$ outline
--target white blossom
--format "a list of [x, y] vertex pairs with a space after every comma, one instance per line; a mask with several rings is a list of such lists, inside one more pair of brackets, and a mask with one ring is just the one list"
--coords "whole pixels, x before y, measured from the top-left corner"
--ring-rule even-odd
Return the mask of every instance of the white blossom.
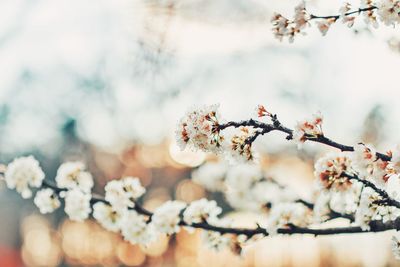
[[105, 187], [105, 198], [111, 205], [115, 210], [120, 211], [126, 210], [126, 209], [134, 207], [134, 201], [145, 193], [145, 189], [141, 185], [139, 179], [135, 177], [126, 177], [120, 180], [113, 180], [107, 183]]
[[63, 188], [71, 189], [75, 188], [79, 188], [81, 190], [86, 192], [90, 192], [94, 184], [92, 176], [89, 172], [85, 171], [85, 167], [84, 163], [80, 162], [66, 162], [61, 165], [57, 171], [57, 174], [55, 179], [58, 187]]
[[322, 128], [323, 119], [322, 115], [318, 112], [318, 113], [314, 114], [311, 119], [307, 120], [299, 121], [295, 126], [293, 133], [293, 139], [299, 146], [303, 143], [310, 137], [315, 138], [319, 136], [323, 135]]
[[203, 186], [210, 191], [220, 191], [224, 189], [224, 179], [226, 174], [227, 168], [226, 164], [221, 162], [210, 162], [205, 164], [204, 164], [197, 169], [193, 171], [191, 175], [194, 182]]
[[350, 3], [347, 2], [342, 5], [342, 6], [339, 10], [340, 16], [344, 24], [347, 24], [348, 27], [352, 27], [354, 24], [354, 22], [356, 17], [354, 16], [346, 15], [351, 9], [352, 8]]
[[300, 203], [280, 203], [273, 206], [269, 215], [267, 223], [267, 229], [270, 234], [276, 234], [279, 228], [284, 228], [288, 227], [288, 224], [292, 224], [299, 227], [305, 227], [312, 222], [312, 218], [311, 213], [309, 209]]
[[202, 199], [194, 201], [186, 208], [183, 214], [183, 218], [186, 223], [189, 224], [195, 223], [199, 223], [210, 220], [210, 219], [214, 219], [222, 212], [221, 208], [217, 206], [217, 203], [213, 200], [210, 201], [204, 198], [202, 198]]
[[186, 207], [186, 203], [179, 201], [167, 201], [162, 205], [155, 210], [151, 222], [154, 226], [157, 231], [170, 235], [179, 232], [180, 228], [179, 224], [180, 220], [180, 214], [182, 210]]
[[349, 188], [352, 183], [347, 177], [343, 177], [343, 174], [351, 170], [351, 162], [350, 156], [348, 152], [339, 152], [335, 153], [330, 153], [319, 159], [315, 164], [315, 169], [314, 173], [323, 188], [329, 189], [333, 188], [337, 190], [345, 190]]
[[179, 123], [176, 132], [176, 139], [178, 144], [182, 150], [188, 145], [195, 150], [200, 150], [206, 152], [220, 152], [223, 139], [216, 127], [219, 125], [219, 110], [218, 112], [219, 105], [202, 106], [201, 108], [195, 107], [184, 116]]
[[138, 244], [147, 245], [153, 241], [154, 241], [157, 236], [157, 234], [152, 224], [147, 224], [145, 217], [139, 214], [133, 210], [128, 210], [124, 215], [121, 222], [121, 232], [125, 240], [133, 244]]
[[392, 252], [394, 256], [397, 260], [400, 260], [400, 244], [399, 240], [396, 236], [392, 236]]
[[119, 212], [114, 210], [111, 206], [102, 202], [98, 202], [93, 205], [93, 217], [106, 229], [113, 232], [117, 232], [120, 228], [121, 219], [123, 215]]
[[[217, 252], [219, 252], [225, 249], [226, 248], [230, 248], [233, 244], [232, 236], [228, 234], [221, 234], [220, 232], [216, 231], [208, 231], [204, 230], [206, 231], [202, 231], [202, 240], [203, 242], [208, 248]], [[222, 227], [231, 227], [232, 221], [226, 218], [220, 219], [217, 218], [213, 218], [208, 221], [209, 224], [213, 226]]]
[[229, 161], [234, 162], [245, 163], [254, 160], [256, 157], [252, 149], [252, 143], [247, 140], [252, 137], [255, 131], [251, 131], [248, 127], [241, 127], [240, 130], [240, 134], [235, 134], [231, 139], [230, 151], [229, 149], [226, 155]]
[[378, 9], [377, 13], [380, 19], [385, 25], [390, 26], [394, 26], [400, 22], [400, 14], [399, 16], [400, 10], [400, 1], [394, 0], [380, 0], [377, 4]]
[[29, 198], [33, 195], [30, 187], [37, 188], [41, 186], [45, 175], [40, 166], [38, 161], [32, 156], [28, 156], [26, 157], [22, 157], [16, 158], [10, 163], [8, 165], [4, 175], [7, 187], [11, 189], [16, 189], [17, 192], [20, 193], [23, 198]]
[[369, 225], [370, 221], [374, 219], [377, 211], [377, 205], [373, 204], [373, 202], [380, 199], [379, 195], [372, 189], [368, 187], [365, 187], [361, 194], [360, 202], [357, 210], [355, 214], [355, 223], [360, 226], [363, 230], [369, 230], [370, 226]]
[[82, 221], [88, 218], [89, 215], [91, 211], [90, 201], [91, 199], [91, 194], [89, 193], [84, 192], [77, 188], [75, 188], [65, 192], [65, 211], [71, 220], [78, 221]]
[[37, 192], [35, 197], [34, 200], [34, 204], [39, 208], [40, 212], [44, 214], [53, 212], [56, 209], [60, 207], [60, 201], [58, 197], [53, 190], [49, 188], [45, 188]]

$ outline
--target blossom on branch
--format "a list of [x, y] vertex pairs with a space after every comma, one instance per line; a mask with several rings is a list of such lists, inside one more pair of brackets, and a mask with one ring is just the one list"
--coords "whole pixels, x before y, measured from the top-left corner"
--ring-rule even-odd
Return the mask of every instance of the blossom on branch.
[[220, 135], [218, 127], [220, 122], [219, 119], [220, 116], [218, 111], [219, 105], [212, 105], [208, 106], [204, 106], [200, 108], [195, 107], [184, 116], [179, 123], [176, 132], [176, 139], [179, 146], [182, 150], [188, 146], [194, 150], [200, 150], [206, 152], [218, 152], [221, 148], [224, 138]]
[[91, 211], [91, 207], [90, 202], [91, 198], [91, 194], [89, 193], [84, 192], [77, 188], [75, 188], [65, 192], [65, 211], [71, 220], [76, 221], [82, 221], [86, 219], [87, 219]]
[[222, 212], [221, 208], [217, 206], [217, 203], [213, 200], [210, 201], [204, 198], [203, 198], [190, 203], [189, 205], [185, 210], [183, 214], [183, 219], [187, 224], [207, 222], [210, 220], [216, 219], [218, 215]]
[[277, 234], [277, 230], [281, 228], [290, 228], [291, 224], [300, 227], [305, 227], [312, 222], [312, 215], [311, 211], [307, 207], [302, 204], [298, 203], [281, 203], [272, 207], [271, 211], [268, 218], [267, 225], [266, 229], [268, 230], [270, 234]]
[[113, 207], [109, 205], [102, 202], [98, 202], [93, 205], [93, 217], [106, 229], [113, 232], [116, 232], [120, 230], [122, 215], [123, 217], [122, 213], [117, 211], [113, 209]]
[[305, 34], [303, 30], [307, 26], [309, 26], [311, 21], [315, 20], [318, 28], [323, 35], [325, 35], [331, 26], [340, 19], [345, 24], [349, 27], [353, 26], [357, 16], [362, 14], [366, 24], [371, 24], [374, 28], [378, 28], [378, 19], [387, 26], [397, 26], [400, 22], [400, 1], [396, 0], [361, 0], [360, 7], [353, 9], [349, 3], [345, 2], [339, 10], [338, 14], [323, 16], [315, 15], [308, 12], [303, 1], [295, 8], [295, 14], [293, 19], [289, 19], [280, 14], [276, 13], [272, 17], [271, 21], [273, 25], [273, 33], [275, 37], [281, 41], [284, 37], [288, 38], [289, 42], [293, 42], [295, 36], [301, 33]]
[[318, 179], [323, 188], [328, 189], [343, 190], [347, 190], [352, 184], [348, 177], [343, 176], [347, 171], [351, 170], [351, 162], [350, 155], [345, 152], [341, 152], [337, 153], [331, 153], [326, 155], [318, 160], [315, 164], [315, 170], [314, 174]]
[[155, 240], [157, 236], [157, 234], [152, 224], [147, 224], [146, 218], [133, 210], [130, 210], [125, 213], [121, 223], [121, 232], [124, 239], [128, 241], [132, 244], [140, 244], [147, 245]]
[[123, 211], [129, 208], [133, 208], [135, 204], [135, 200], [140, 197], [145, 193], [145, 189], [141, 185], [139, 179], [135, 177], [126, 177], [119, 180], [113, 180], [107, 183], [105, 187], [105, 199], [110, 203], [114, 210], [119, 211]]
[[293, 140], [299, 145], [300, 145], [310, 138], [318, 138], [319, 136], [323, 136], [322, 126], [323, 120], [323, 116], [319, 112], [315, 114], [314, 114], [311, 119], [298, 122], [295, 127], [293, 133]]
[[83, 191], [89, 192], [94, 185], [92, 176], [89, 172], [85, 171], [85, 165], [81, 162], [66, 162], [61, 165], [57, 171], [57, 175], [55, 179], [58, 187], [63, 188], [71, 189], [78, 188]]
[[29, 198], [33, 195], [30, 187], [39, 188], [42, 184], [45, 175], [40, 166], [38, 161], [32, 156], [22, 157], [16, 158], [10, 163], [8, 165], [4, 175], [7, 187], [11, 189], [16, 189], [17, 192], [20, 193], [23, 198]]
[[177, 201], [167, 201], [155, 210], [151, 222], [154, 226], [160, 233], [164, 233], [170, 235], [179, 232], [180, 228], [179, 224], [181, 219], [180, 216], [181, 212], [186, 206], [185, 202]]
[[57, 195], [53, 190], [49, 188], [45, 188], [37, 192], [35, 197], [34, 199], [34, 203], [39, 209], [42, 214], [50, 213], [60, 207], [60, 201]]

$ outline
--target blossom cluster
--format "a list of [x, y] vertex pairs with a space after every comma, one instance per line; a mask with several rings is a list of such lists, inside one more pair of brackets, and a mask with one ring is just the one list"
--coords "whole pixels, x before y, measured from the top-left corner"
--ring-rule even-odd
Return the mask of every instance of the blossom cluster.
[[266, 211], [276, 203], [294, 201], [295, 195], [286, 187], [282, 187], [270, 178], [267, 178], [260, 166], [255, 164], [239, 164], [234, 166], [230, 166], [223, 161], [218, 162], [208, 162], [202, 165], [197, 169], [192, 172], [192, 180], [196, 183], [201, 185], [208, 190], [213, 192], [215, 191], [223, 193], [228, 204], [235, 209], [240, 210], [253, 211], [257, 212]]
[[[30, 198], [35, 192], [34, 203], [42, 213], [50, 213], [63, 206], [65, 212], [71, 220], [82, 221], [92, 215], [95, 220], [107, 230], [121, 234], [125, 239], [133, 244], [146, 245], [156, 240], [159, 235], [172, 235], [179, 232], [183, 226], [190, 231], [196, 228], [203, 229], [202, 236], [208, 247], [218, 251], [227, 248], [240, 252], [242, 246], [262, 235], [306, 233], [326, 233], [323, 228], [312, 228], [315, 223], [321, 224], [334, 218], [346, 218], [353, 228], [339, 228], [329, 229], [328, 233], [363, 232], [374, 232], [377, 226], [382, 230], [397, 229], [400, 215], [400, 146], [384, 154], [377, 152], [372, 145], [360, 143], [353, 146], [342, 145], [327, 138], [322, 131], [323, 116], [318, 113], [311, 118], [297, 123], [293, 130], [282, 125], [276, 116], [267, 111], [262, 105], [257, 108], [258, 118], [269, 117], [269, 122], [251, 120], [238, 122], [222, 122], [216, 105], [193, 109], [187, 113], [179, 125], [177, 132], [177, 138], [183, 148], [188, 146], [195, 150], [199, 150], [221, 154], [224, 149], [237, 152], [242, 150], [260, 136], [271, 131], [279, 131], [287, 135], [286, 139], [301, 144], [307, 141], [321, 143], [339, 149], [341, 152], [329, 153], [316, 160], [314, 168], [315, 182], [315, 191], [311, 202], [301, 199], [287, 187], [277, 183], [258, 165], [253, 162], [249, 162], [250, 158], [238, 152], [246, 163], [231, 165], [224, 161], [206, 163], [192, 172], [192, 180], [211, 191], [222, 192], [226, 200], [234, 209], [250, 211], [260, 214], [253, 229], [233, 228], [232, 222], [223, 216], [223, 211], [214, 200], [200, 199], [190, 203], [174, 200], [167, 201], [153, 211], [149, 211], [140, 206], [140, 199], [146, 192], [138, 177], [125, 177], [109, 181], [105, 186], [104, 198], [92, 193], [95, 181], [82, 162], [67, 162], [60, 165], [55, 178], [55, 185], [47, 181], [38, 161], [32, 156], [16, 158], [2, 171], [7, 187], [15, 190], [25, 198]], [[222, 131], [229, 127], [239, 129], [244, 138], [234, 134], [229, 145], [225, 146]], [[395, 256], [400, 258], [400, 246], [396, 236], [393, 240], [393, 249]]]
[[[211, 106], [196, 107], [189, 111], [181, 120], [176, 130], [176, 141], [182, 151], [188, 147], [194, 151], [198, 150], [220, 154], [230, 161], [239, 162], [248, 162], [253, 161], [257, 158], [257, 154], [253, 150], [253, 143], [260, 134], [264, 134], [266, 127], [276, 127], [273, 125], [265, 124], [262, 122], [256, 121], [252, 119], [243, 123], [222, 123], [221, 121], [218, 109], [219, 105], [209, 105]], [[291, 138], [300, 147], [306, 140], [317, 139], [323, 135], [322, 127], [323, 117], [320, 112], [316, 112], [311, 118], [297, 122], [291, 134]], [[273, 124], [277, 122], [276, 117], [268, 111], [262, 105], [258, 105], [255, 112], [258, 118], [269, 117]], [[229, 127], [234, 127], [239, 129], [229, 138], [222, 136], [222, 131]]]
[[[38, 188], [34, 200], [35, 204], [43, 214], [53, 212], [64, 204], [64, 210], [70, 219], [76, 221], [84, 221], [91, 214], [98, 223], [106, 229], [113, 232], [120, 232], [125, 239], [133, 244], [139, 244], [146, 245], [154, 241], [161, 234], [171, 235], [180, 231], [181, 225], [189, 228], [193, 225], [206, 223], [208, 225], [229, 226], [231, 222], [218, 218], [222, 211], [215, 201], [209, 201], [205, 199], [201, 199], [188, 204], [181, 201], [167, 201], [160, 206], [152, 213], [142, 213], [136, 209], [137, 201], [145, 192], [145, 188], [141, 184], [138, 177], [126, 177], [108, 182], [105, 187], [105, 198], [95, 198], [90, 191], [94, 184], [92, 176], [86, 169], [82, 162], [66, 162], [59, 167], [55, 180], [57, 185], [51, 185], [44, 181], [44, 174], [37, 160], [30, 156], [17, 158], [8, 165], [3, 176], [9, 189], [15, 189], [25, 198], [32, 196], [31, 188]], [[233, 240], [230, 236], [207, 231], [202, 235], [210, 247], [219, 250], [225, 247], [230, 247]]]
[[375, 29], [379, 25], [378, 21], [380, 21], [387, 26], [395, 26], [400, 23], [400, 2], [396, 0], [361, 0], [359, 8], [355, 9], [352, 7], [350, 3], [346, 2], [340, 7], [336, 15], [324, 16], [317, 16], [310, 13], [307, 11], [304, 0], [295, 7], [293, 19], [289, 19], [278, 13], [274, 14], [271, 20], [273, 26], [272, 30], [275, 37], [281, 41], [285, 38], [288, 38], [289, 42], [293, 42], [295, 37], [300, 34], [305, 35], [304, 29], [311, 26], [311, 21], [315, 19], [315, 23], [322, 35], [326, 35], [326, 34], [330, 28], [335, 22], [340, 21], [350, 28], [355, 24], [356, 16], [362, 14], [365, 23], [372, 25]]

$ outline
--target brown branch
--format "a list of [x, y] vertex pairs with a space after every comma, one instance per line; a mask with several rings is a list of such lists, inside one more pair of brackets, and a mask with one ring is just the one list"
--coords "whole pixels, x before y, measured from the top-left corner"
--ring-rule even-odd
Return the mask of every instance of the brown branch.
[[351, 175], [346, 173], [344, 173], [341, 175], [350, 179], [350, 180], [354, 180], [359, 182], [365, 185], [366, 186], [371, 188], [383, 198], [382, 201], [378, 201], [377, 204], [383, 204], [388, 206], [392, 206], [398, 208], [400, 208], [400, 202], [390, 197], [386, 191], [379, 188], [373, 183], [367, 180], [359, 178], [359, 177], [355, 175]]
[[[360, 14], [363, 12], [369, 11], [373, 10], [378, 9], [378, 8], [374, 6], [369, 6], [371, 7], [361, 8], [360, 8], [356, 10], [345, 13], [344, 16], [349, 16], [355, 14]], [[315, 19], [334, 19], [335, 21], [339, 19], [341, 15], [337, 15], [321, 16], [311, 14], [310, 16], [310, 20]]]
[[[266, 123], [251, 119], [242, 121], [236, 122], [231, 121], [223, 124], [216, 125], [218, 131], [224, 130], [229, 127], [233, 127], [237, 128], [242, 127], [252, 127], [258, 130], [246, 140], [246, 144], [250, 144], [256, 140], [260, 136], [273, 131], [278, 131], [287, 134], [286, 140], [293, 140], [293, 130], [287, 127], [283, 126], [277, 118], [275, 114], [271, 116], [273, 123]], [[324, 144], [328, 146], [336, 148], [342, 151], [354, 151], [354, 147], [352, 146], [341, 144], [332, 140], [328, 138], [323, 135], [316, 136], [305, 136], [306, 140], [319, 143]], [[376, 157], [384, 161], [390, 161], [391, 157], [387, 155], [382, 153], [376, 152]]]
[[[280, 234], [311, 234], [315, 236], [322, 235], [344, 234], [355, 233], [378, 232], [395, 229], [400, 229], [400, 218], [396, 220], [384, 223], [381, 221], [371, 221], [370, 224], [371, 230], [364, 230], [356, 226], [348, 227], [326, 228], [324, 229], [299, 227], [291, 224], [286, 227], [288, 228], [281, 228], [276, 231]], [[181, 220], [179, 225], [191, 227], [206, 230], [219, 232], [221, 234], [227, 234], [244, 235], [250, 238], [251, 237], [260, 234], [266, 236], [270, 235], [267, 230], [261, 227], [253, 228], [243, 228], [223, 227], [211, 225], [207, 222], [189, 224]], [[150, 218], [154, 215], [152, 212], [146, 209], [136, 202], [134, 207], [130, 209]], [[43, 182], [43, 186], [53, 189], [57, 193], [58, 193], [68, 190], [57, 186], [45, 180]], [[92, 205], [97, 202], [101, 202], [109, 204], [102, 196], [94, 195], [91, 202]]]

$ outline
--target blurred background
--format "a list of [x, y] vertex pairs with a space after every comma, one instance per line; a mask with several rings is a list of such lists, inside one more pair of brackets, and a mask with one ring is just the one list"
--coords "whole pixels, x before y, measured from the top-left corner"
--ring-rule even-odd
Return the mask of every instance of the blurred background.
[[[288, 126], [316, 111], [321, 111], [325, 116], [324, 133], [336, 140], [349, 145], [359, 141], [370, 142], [385, 152], [399, 142], [400, 114], [398, 78], [400, 59], [397, 30], [382, 26], [377, 30], [369, 30], [360, 17], [352, 30], [338, 23], [332, 27], [326, 37], [322, 37], [314, 26], [292, 44], [275, 40], [271, 31], [270, 17], [275, 10], [291, 17], [296, 0], [267, 1], [255, 0], [85, 0], [1, 0], [0, 5], [0, 163], [7, 163], [17, 156], [33, 154], [40, 160], [48, 178], [52, 180], [60, 163], [67, 160], [83, 160], [96, 178], [95, 191], [101, 193], [105, 182], [126, 175], [139, 176], [148, 191], [143, 200], [145, 206], [152, 210], [167, 199], [194, 200], [206, 196], [223, 203], [221, 195], [212, 195], [189, 179], [191, 170], [207, 160], [208, 155], [179, 150], [174, 142], [174, 128], [180, 117], [193, 105], [220, 103], [223, 116], [229, 121], [253, 117], [256, 104], [264, 104], [268, 110], [279, 115], [281, 121]], [[191, 235], [183, 231], [174, 238], [165, 238], [148, 248], [130, 245], [116, 235], [104, 231], [94, 222], [76, 223], [66, 220], [61, 211], [49, 216], [41, 216], [31, 201], [24, 201], [0, 182], [0, 266], [396, 266], [389, 247], [390, 233], [313, 238], [309, 236], [269, 238], [256, 243], [240, 257], [227, 252], [217, 254], [200, 245], [198, 232]], [[306, 193], [313, 178], [312, 167], [314, 158], [328, 149], [308, 143], [302, 151], [275, 133], [256, 141], [262, 156], [263, 167], [275, 173], [277, 178], [295, 186]], [[309, 1], [309, 10], [320, 15], [336, 13], [340, 6], [340, 2]], [[245, 225], [253, 219], [252, 214], [237, 213], [229, 214]]]

